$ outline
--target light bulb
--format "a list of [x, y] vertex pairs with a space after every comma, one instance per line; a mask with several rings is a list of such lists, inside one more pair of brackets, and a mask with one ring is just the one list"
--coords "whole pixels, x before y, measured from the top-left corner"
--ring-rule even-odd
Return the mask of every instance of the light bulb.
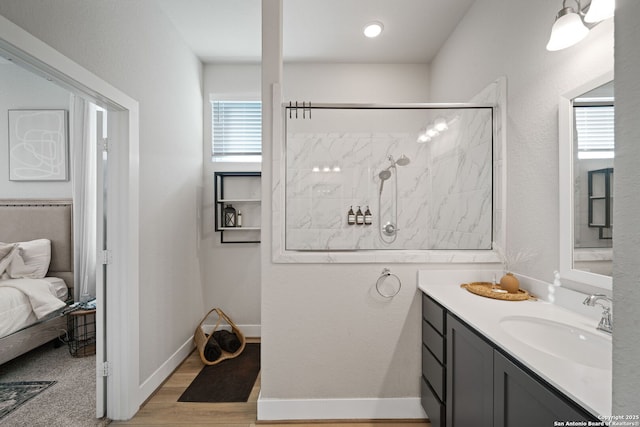
[[383, 29], [383, 25], [379, 22], [373, 22], [371, 23], [370, 23], [365, 26], [363, 31], [365, 36], [369, 38], [374, 38], [380, 35]]
[[615, 0], [592, 0], [586, 15], [583, 20], [588, 23], [596, 23], [614, 16], [615, 6]]
[[583, 23], [579, 15], [571, 8], [567, 7], [562, 9], [558, 14], [555, 22], [553, 25], [551, 35], [548, 43], [546, 49], [550, 51], [557, 51], [571, 46], [579, 42], [588, 34], [589, 30]]

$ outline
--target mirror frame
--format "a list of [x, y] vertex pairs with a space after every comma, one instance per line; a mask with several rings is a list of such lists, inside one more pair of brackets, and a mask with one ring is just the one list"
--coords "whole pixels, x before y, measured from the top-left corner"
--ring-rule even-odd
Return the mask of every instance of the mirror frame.
[[573, 180], [574, 166], [573, 162], [574, 154], [574, 136], [573, 99], [614, 79], [614, 72], [611, 70], [560, 96], [559, 105], [559, 219], [559, 248], [560, 274], [562, 278], [612, 291], [612, 277], [602, 275], [579, 270], [573, 268], [574, 234], [574, 195]]

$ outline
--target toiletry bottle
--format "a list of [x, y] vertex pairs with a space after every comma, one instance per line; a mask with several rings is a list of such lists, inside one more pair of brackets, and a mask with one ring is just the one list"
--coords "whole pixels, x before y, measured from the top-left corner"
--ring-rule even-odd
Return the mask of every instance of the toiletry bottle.
[[238, 210], [236, 224], [237, 227], [242, 227], [242, 214], [240, 210]]
[[356, 223], [356, 219], [355, 214], [351, 206], [348, 212], [348, 223], [349, 225], [353, 225]]
[[371, 225], [372, 223], [372, 215], [368, 205], [367, 205], [364, 215], [364, 224], [367, 225]]
[[364, 223], [364, 216], [360, 207], [359, 205], [356, 214], [356, 224], [361, 225], [365, 224]]

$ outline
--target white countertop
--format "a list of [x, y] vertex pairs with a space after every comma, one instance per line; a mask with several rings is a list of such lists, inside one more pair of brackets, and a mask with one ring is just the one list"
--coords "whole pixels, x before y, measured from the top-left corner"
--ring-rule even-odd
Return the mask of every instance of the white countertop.
[[[490, 279], [471, 278], [461, 281], [459, 272], [452, 277], [445, 279], [440, 275], [424, 271], [428, 274], [420, 274], [418, 288], [430, 296], [451, 312], [481, 333], [487, 338], [594, 415], [607, 416], [611, 414], [612, 394], [611, 357], [605, 362], [609, 369], [590, 367], [567, 360], [558, 358], [532, 348], [508, 333], [500, 326], [500, 320], [506, 316], [530, 316], [560, 322], [586, 330], [610, 339], [609, 335], [596, 329], [597, 321], [545, 301], [504, 301], [475, 295], [460, 287], [461, 283]], [[558, 342], [557, 346], [561, 347], [567, 343]]]

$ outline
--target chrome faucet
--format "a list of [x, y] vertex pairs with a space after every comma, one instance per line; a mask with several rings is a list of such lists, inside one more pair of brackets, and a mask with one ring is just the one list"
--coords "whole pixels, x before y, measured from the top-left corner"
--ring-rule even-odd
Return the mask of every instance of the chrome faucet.
[[606, 300], [612, 303], [612, 299], [604, 294], [592, 294], [586, 298], [583, 302], [583, 304], [589, 306], [593, 306], [597, 305], [603, 308], [602, 317], [597, 327], [597, 329], [608, 333], [612, 333], [613, 329], [613, 325], [611, 311], [611, 306], [606, 306], [598, 301]]

